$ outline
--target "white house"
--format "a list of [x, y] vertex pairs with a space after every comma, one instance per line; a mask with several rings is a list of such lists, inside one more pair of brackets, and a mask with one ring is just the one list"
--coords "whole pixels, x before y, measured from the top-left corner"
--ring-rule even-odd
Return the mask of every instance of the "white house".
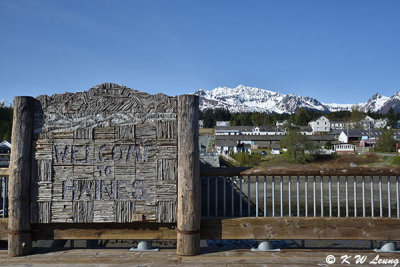
[[281, 127], [287, 123], [288, 123], [288, 120], [278, 120], [276, 123], [276, 127]]
[[271, 148], [271, 154], [276, 155], [280, 154], [280, 145], [273, 145]]
[[225, 126], [229, 126], [229, 121], [216, 121], [216, 126], [220, 126], [218, 127]]
[[313, 131], [311, 127], [309, 126], [299, 126], [298, 128], [301, 134], [304, 135], [312, 135], [313, 133]]
[[385, 128], [387, 125], [387, 119], [385, 118], [386, 119], [381, 119], [375, 120], [375, 123], [374, 128], [379, 129]]
[[241, 132], [241, 134], [246, 135], [282, 135], [284, 134], [282, 130], [281, 130], [276, 127], [260, 127], [256, 126], [248, 129], [243, 129]]
[[204, 124], [203, 120], [199, 120], [199, 128], [203, 128], [204, 126]]
[[346, 122], [342, 121], [330, 121], [331, 130], [341, 129], [345, 129], [346, 127]]
[[372, 127], [373, 128], [375, 124], [375, 120], [369, 116], [367, 116], [369, 115], [365, 116], [363, 120], [360, 120], [365, 124], [363, 125], [367, 126], [371, 125]]
[[4, 140], [4, 141], [0, 143], [0, 153], [9, 154], [11, 151], [11, 143], [6, 140]]
[[341, 154], [351, 154], [355, 153], [355, 145], [351, 144], [337, 144], [333, 146], [336, 153]]
[[284, 133], [283, 131], [275, 127], [268, 127], [248, 126], [217, 126], [215, 129], [215, 135], [283, 135]]
[[5, 140], [0, 143], [0, 147], [6, 147], [10, 149], [11, 149], [11, 143], [6, 140]]
[[311, 126], [313, 133], [320, 132], [329, 132], [330, 130], [330, 121], [324, 116], [322, 116], [317, 119], [311, 121], [308, 123], [310, 127]]

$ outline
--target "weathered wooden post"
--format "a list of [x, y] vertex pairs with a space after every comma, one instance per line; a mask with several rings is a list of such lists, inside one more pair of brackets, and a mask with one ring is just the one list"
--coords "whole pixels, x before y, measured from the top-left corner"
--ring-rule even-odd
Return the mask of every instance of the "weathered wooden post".
[[199, 97], [194, 95], [182, 95], [178, 97], [178, 194], [177, 217], [177, 254], [190, 256], [199, 254], [200, 250], [200, 221], [201, 217], [200, 198], [200, 190], [201, 183], [200, 179], [199, 158], [199, 145], [198, 141], [199, 135], [198, 130], [199, 108]]
[[9, 209], [8, 232], [8, 256], [20, 256], [30, 254], [32, 245], [31, 236], [30, 211], [30, 185], [31, 175], [32, 153], [33, 127], [34, 101], [32, 97], [20, 96], [14, 98], [14, 108], [12, 132], [12, 147], [9, 172]]

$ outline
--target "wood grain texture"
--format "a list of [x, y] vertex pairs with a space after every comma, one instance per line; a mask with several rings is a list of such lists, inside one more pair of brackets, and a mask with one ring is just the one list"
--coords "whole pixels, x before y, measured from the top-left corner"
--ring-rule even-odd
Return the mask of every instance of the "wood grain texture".
[[[282, 218], [253, 218], [247, 217], [245, 218], [223, 219], [213, 219], [201, 220], [201, 231], [200, 238], [213, 240], [226, 239], [247, 239], [270, 240], [297, 239], [314, 240], [369, 240], [396, 241], [400, 240], [400, 220], [396, 218], [322, 218], [315, 217], [301, 218], [286, 217]], [[173, 240], [177, 239], [176, 224], [135, 222], [133, 223], [93, 223], [77, 224], [73, 223], [55, 224], [32, 224], [32, 236], [34, 240], [71, 239], [159, 239]], [[7, 240], [7, 219], [0, 219], [0, 240]]]
[[31, 175], [33, 128], [33, 122], [34, 100], [32, 97], [14, 97], [14, 104], [12, 135], [12, 149], [10, 159], [9, 176], [9, 189], [8, 193], [9, 203], [9, 214], [8, 227], [9, 231], [8, 240], [8, 255], [12, 257], [26, 255], [30, 253], [32, 244], [31, 240], [30, 209], [30, 191]]
[[0, 177], [8, 177], [9, 175], [9, 169], [7, 168], [0, 168]]
[[5, 241], [8, 240], [8, 234], [7, 230], [8, 226], [8, 218], [0, 218], [0, 240], [1, 240]]
[[178, 105], [179, 109], [178, 114], [178, 197], [177, 220], [177, 227], [178, 231], [177, 240], [177, 255], [197, 255], [200, 250], [200, 221], [201, 217], [200, 200], [200, 193], [201, 185], [199, 165], [199, 143], [198, 139], [199, 97], [192, 95], [182, 95], [178, 97]]
[[[251, 252], [249, 248], [237, 249], [215, 248], [202, 248], [200, 255], [193, 257], [177, 256], [174, 249], [162, 249], [156, 253], [131, 252], [124, 248], [120, 248], [106, 249], [102, 248], [96, 249], [86, 249], [77, 248], [73, 249], [65, 249], [61, 251], [55, 251], [43, 249], [38, 253], [27, 257], [11, 258], [6, 257], [4, 251], [0, 251], [0, 260], [3, 266], [68, 266], [72, 265], [77, 266], [111, 266], [115, 267], [136, 265], [134, 266], [219, 266], [232, 267], [245, 266], [247, 267], [254, 266], [327, 266], [325, 258], [329, 255], [336, 256], [336, 265], [340, 266], [341, 256], [348, 255], [351, 265], [346, 264], [342, 266], [365, 266], [377, 256], [382, 260], [395, 259], [399, 258], [398, 253], [376, 253], [371, 250], [359, 249], [346, 250], [344, 249], [286, 249], [276, 252]], [[364, 264], [356, 263], [356, 259], [361, 255], [367, 258]], [[382, 266], [394, 266], [389, 263]]]
[[304, 218], [285, 217], [281, 218], [263, 217], [256, 218], [252, 217], [244, 217], [246, 218], [218, 219], [202, 220], [201, 225], [201, 239], [258, 239], [263, 240], [296, 239], [323, 239], [366, 240], [400, 240], [400, 220], [396, 218], [327, 218], [310, 217]]

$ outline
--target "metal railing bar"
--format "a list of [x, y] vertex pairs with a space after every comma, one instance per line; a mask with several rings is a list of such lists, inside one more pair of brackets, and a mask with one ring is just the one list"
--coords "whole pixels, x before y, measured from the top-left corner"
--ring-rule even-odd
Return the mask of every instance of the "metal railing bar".
[[218, 217], [218, 178], [220, 177], [215, 177], [215, 217]]
[[348, 192], [349, 194], [348, 185], [348, 176], [346, 176], [345, 179], [345, 193], [346, 209], [346, 217], [349, 217], [349, 196]]
[[324, 215], [324, 198], [323, 200], [324, 196], [323, 185], [324, 179], [323, 181], [323, 176], [321, 176], [320, 179], [320, 191], [321, 195], [320, 193], [321, 209], [321, 217], [325, 216]]
[[366, 210], [365, 195], [365, 176], [362, 176], [362, 205], [363, 213], [363, 217], [366, 217]]
[[241, 176], [239, 180], [240, 186], [240, 200], [239, 204], [240, 216], [241, 218], [243, 215], [243, 193], [242, 188], [243, 190], [242, 185], [242, 178]]
[[271, 189], [272, 193], [271, 191], [272, 195], [272, 217], [275, 217], [275, 178], [276, 177], [272, 176]]
[[314, 176], [313, 179], [313, 216], [316, 217], [317, 215], [317, 202], [316, 198], [317, 200], [316, 193], [316, 176]]
[[353, 184], [354, 200], [354, 217], [357, 217], [357, 183], [356, 176], [353, 176]]
[[263, 186], [264, 192], [264, 201], [263, 206], [264, 204], [264, 209], [263, 214], [264, 212], [264, 217], [268, 216], [267, 215], [267, 178], [268, 177], [264, 176], [264, 188]]
[[340, 195], [340, 176], [337, 176], [337, 203], [338, 215], [336, 216], [341, 217], [340, 212], [340, 200], [341, 202]]
[[388, 190], [387, 194], [388, 200], [387, 198], [388, 202], [388, 217], [391, 217], [391, 183], [390, 176], [388, 176], [387, 179], [388, 179], [387, 182], [387, 192]]
[[207, 216], [210, 217], [210, 208], [211, 204], [210, 199], [210, 177], [207, 177]]
[[297, 210], [297, 217], [300, 217], [300, 189], [299, 176], [297, 176], [296, 185], [296, 194]]
[[288, 216], [291, 217], [291, 176], [289, 176], [288, 185]]
[[231, 180], [231, 217], [235, 217], [234, 214], [234, 188], [235, 184], [234, 186], [234, 177], [232, 177]]
[[380, 213], [380, 217], [383, 217], [383, 213], [382, 200], [382, 179], [380, 175], [379, 178], [379, 201]]
[[331, 176], [329, 176], [328, 185], [329, 205], [329, 217], [332, 217], [332, 181]]
[[370, 180], [370, 189], [371, 205], [371, 217], [374, 217], [374, 185], [373, 178], [371, 175]]
[[226, 177], [223, 177], [223, 217], [226, 217], [226, 179], [227, 181]]
[[250, 184], [250, 176], [247, 176], [248, 179], [247, 180], [248, 193], [247, 200], [247, 216], [249, 217], [252, 215], [250, 214], [251, 208], [250, 210], [251, 206], [250, 207], [251, 203], [251, 199]]
[[305, 217], [308, 217], [308, 176], [306, 176], [305, 179]]
[[259, 191], [258, 193], [259, 187], [259, 183], [258, 176], [256, 176], [256, 217], [258, 217], [259, 213], [258, 215], [259, 201]]

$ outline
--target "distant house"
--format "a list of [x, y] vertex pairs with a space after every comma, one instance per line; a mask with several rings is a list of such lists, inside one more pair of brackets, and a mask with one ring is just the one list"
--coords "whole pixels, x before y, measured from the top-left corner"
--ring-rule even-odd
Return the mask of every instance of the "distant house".
[[278, 144], [274, 144], [273, 146], [272, 144], [271, 150], [271, 154], [276, 155], [280, 154], [280, 145]]
[[355, 152], [355, 145], [351, 144], [337, 144], [333, 146], [336, 153], [341, 154], [354, 154]]
[[229, 121], [216, 121], [216, 126], [218, 127], [225, 126], [229, 126]]
[[377, 121], [367, 115], [362, 120], [358, 121], [354, 121], [348, 122], [350, 121], [339, 120], [331, 121], [331, 130], [344, 129], [360, 128], [361, 129], [368, 130], [376, 128], [382, 128], [386, 126], [386, 120], [380, 120], [376, 126], [377, 122]]
[[298, 127], [297, 127], [301, 134], [304, 135], [311, 135], [313, 134], [313, 130], [312, 130], [311, 126], [300, 126]]
[[285, 125], [287, 122], [288, 124], [288, 120], [278, 120], [276, 123], [276, 127], [281, 127]]
[[375, 127], [375, 120], [369, 116], [368, 115], [366, 116], [360, 121], [362, 125], [365, 130], [372, 129], [376, 128]]
[[[360, 146], [366, 146], [364, 147], [373, 146], [382, 134], [382, 130], [375, 130], [353, 129], [349, 129], [347, 130], [342, 130], [338, 138], [339, 143], [356, 143], [360, 142]], [[400, 137], [400, 131], [395, 130], [397, 131], [394, 131], [394, 138], [396, 138]]]
[[[218, 153], [236, 153], [240, 151], [250, 152], [250, 149], [274, 149], [280, 148], [280, 142], [285, 135], [216, 135], [216, 148]], [[334, 136], [330, 135], [312, 135], [307, 137], [307, 139], [315, 144], [319, 147], [324, 146], [326, 142], [330, 141], [331, 143], [335, 142]]]
[[199, 128], [203, 128], [204, 126], [204, 124], [203, 120], [199, 120]]
[[238, 142], [237, 140], [227, 139], [218, 139], [217, 137], [216, 141], [217, 153], [223, 153], [225, 154], [236, 153], [238, 152], [237, 148]]
[[381, 119], [375, 120], [375, 123], [374, 128], [377, 129], [381, 129], [386, 128], [387, 124], [387, 119], [385, 118], [386, 119]]
[[11, 151], [11, 143], [9, 141], [5, 140], [0, 143], [0, 153], [3, 154], [9, 154]]
[[330, 124], [331, 130], [341, 130], [346, 128], [346, 122], [341, 120], [337, 120], [333, 121], [330, 121]]
[[322, 116], [317, 119], [313, 120], [308, 123], [311, 128], [313, 133], [328, 132], [330, 131], [330, 123], [329, 119], [324, 116]]
[[274, 127], [268, 127], [248, 126], [217, 126], [215, 129], [215, 135], [268, 135], [282, 135], [285, 133], [281, 130]]
[[342, 130], [338, 138], [339, 143], [344, 143], [342, 144], [358, 141], [361, 139], [362, 135], [362, 130], [358, 129], [350, 129], [346, 130]]

